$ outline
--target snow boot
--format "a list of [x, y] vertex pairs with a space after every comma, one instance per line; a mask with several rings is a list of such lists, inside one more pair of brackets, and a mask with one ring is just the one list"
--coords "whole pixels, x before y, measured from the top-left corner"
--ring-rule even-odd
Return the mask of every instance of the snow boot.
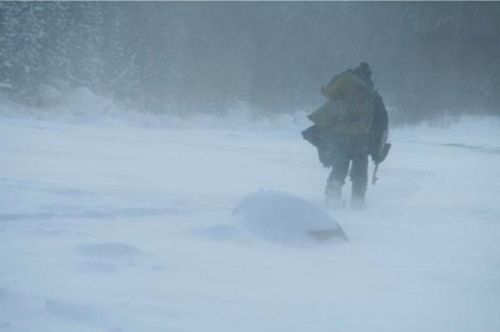
[[351, 203], [350, 205], [352, 209], [357, 210], [363, 210], [365, 206], [365, 199], [366, 189], [362, 187], [362, 188], [356, 187], [358, 186], [353, 186], [351, 199]]
[[342, 196], [341, 198], [342, 185], [339, 181], [331, 180], [326, 183], [328, 184], [327, 185], [325, 191], [326, 201], [327, 208], [338, 209], [343, 207]]
[[351, 202], [351, 208], [355, 210], [364, 210], [365, 206], [365, 202], [364, 199], [361, 199], [356, 197], [352, 197]]

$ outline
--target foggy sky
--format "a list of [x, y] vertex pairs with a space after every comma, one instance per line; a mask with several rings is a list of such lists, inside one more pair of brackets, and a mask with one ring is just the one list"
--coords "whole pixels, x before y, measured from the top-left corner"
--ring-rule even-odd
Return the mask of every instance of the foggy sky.
[[88, 86], [97, 93], [113, 97], [126, 104], [159, 112], [222, 112], [239, 103], [244, 103], [257, 112], [275, 112], [312, 111], [324, 101], [318, 89], [339, 72], [354, 67], [362, 60], [372, 65], [376, 86], [395, 116], [409, 121], [444, 113], [480, 113], [499, 114], [500, 58], [500, 3], [495, 2], [150, 2], [62, 3], [25, 3], [3, 2], [0, 6], [0, 38], [3, 46], [0, 52], [0, 74], [12, 88], [2, 93], [29, 103], [47, 84], [63, 90], [73, 86]]

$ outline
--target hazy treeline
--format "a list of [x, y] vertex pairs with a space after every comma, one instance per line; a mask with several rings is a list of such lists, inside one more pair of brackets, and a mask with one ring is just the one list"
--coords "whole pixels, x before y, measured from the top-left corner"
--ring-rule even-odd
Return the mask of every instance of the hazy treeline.
[[337, 73], [366, 60], [372, 66], [375, 82], [395, 118], [401, 121], [416, 121], [445, 112], [453, 114], [463, 113], [500, 114], [500, 61], [500, 2], [247, 2], [0, 2], [0, 94], [22, 103], [43, 106], [46, 91], [62, 91], [79, 86], [88, 86], [96, 93], [112, 97], [125, 105], [160, 112], [222, 112], [242, 102], [258, 112], [274, 112], [311, 111], [324, 100], [318, 90]]

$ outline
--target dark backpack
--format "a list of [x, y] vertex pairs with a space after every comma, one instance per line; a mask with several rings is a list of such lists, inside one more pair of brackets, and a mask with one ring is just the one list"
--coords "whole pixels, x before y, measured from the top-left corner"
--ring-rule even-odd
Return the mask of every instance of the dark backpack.
[[311, 121], [323, 129], [328, 129], [336, 133], [346, 135], [354, 135], [369, 134], [373, 118], [373, 112], [372, 91], [371, 87], [360, 78], [350, 71], [346, 71], [333, 78], [331, 82], [326, 86], [322, 88], [322, 93], [330, 100], [308, 116]]

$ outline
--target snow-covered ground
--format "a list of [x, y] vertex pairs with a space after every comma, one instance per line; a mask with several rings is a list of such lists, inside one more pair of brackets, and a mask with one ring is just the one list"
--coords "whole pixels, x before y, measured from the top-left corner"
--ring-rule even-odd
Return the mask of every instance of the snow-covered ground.
[[[381, 180], [369, 188], [367, 210], [360, 212], [348, 209], [330, 212], [349, 236], [349, 242], [321, 242], [304, 245], [293, 240], [275, 242], [252, 231], [231, 212], [247, 194], [264, 189], [285, 192], [321, 205], [327, 171], [321, 167], [313, 147], [299, 137], [304, 124], [297, 121], [259, 131], [255, 125], [245, 131], [241, 121], [233, 129], [211, 123], [206, 129], [198, 122], [190, 127], [163, 118], [158, 125], [133, 126], [115, 121], [96, 122], [40, 120], [3, 114], [0, 119], [0, 331], [152, 331], [227, 331], [402, 332], [493, 332], [500, 331], [500, 120], [470, 118], [447, 128], [421, 127], [391, 131], [393, 150], [379, 172]], [[155, 124], [154, 116], [142, 124]]]

